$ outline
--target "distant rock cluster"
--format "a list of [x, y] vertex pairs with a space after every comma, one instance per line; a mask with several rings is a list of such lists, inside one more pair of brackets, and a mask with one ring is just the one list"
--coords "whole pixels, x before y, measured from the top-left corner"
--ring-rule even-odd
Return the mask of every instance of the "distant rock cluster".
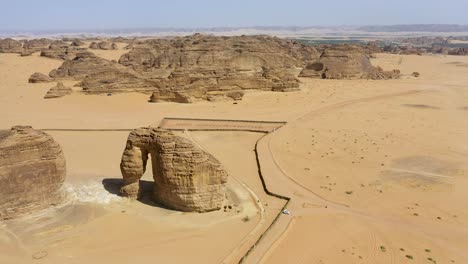
[[0, 132], [0, 219], [9, 219], [50, 207], [62, 203], [65, 198], [65, 194], [62, 187], [66, 174], [66, 170], [65, 159], [60, 145], [50, 136], [42, 131], [36, 130], [28, 126], [16, 126], [9, 130]]
[[459, 40], [464, 41], [468, 41], [468, 37], [438, 37], [420, 36], [422, 37], [417, 37], [400, 39], [396, 39], [394, 44], [388, 44], [383, 47], [383, 52], [396, 54], [411, 55], [434, 54], [464, 56], [468, 55], [468, 45], [466, 44], [458, 46], [457, 44], [453, 44], [450, 42]]
[[103, 41], [101, 42], [92, 42], [89, 47], [90, 49], [94, 49], [111, 50], [117, 50], [118, 48], [117, 44], [114, 42], [110, 43], [112, 42], [107, 41]]
[[9, 38], [5, 39], [0, 39], [0, 53], [17, 53], [22, 55], [20, 56], [29, 56], [36, 52], [40, 52], [42, 56], [51, 58], [56, 59], [65, 60], [74, 58], [75, 54], [79, 51], [85, 49], [78, 47], [84, 44], [79, 40], [73, 40], [71, 43], [60, 40], [53, 41], [53, 40], [43, 38], [41, 39], [36, 39], [21, 41], [16, 40]]
[[302, 67], [305, 60], [313, 60], [316, 56], [316, 49], [276, 38], [261, 36], [223, 37], [197, 35], [168, 39], [160, 39], [137, 42], [132, 44], [133, 48], [130, 52], [122, 56], [117, 64], [92, 55], [88, 53], [78, 53], [73, 60], [65, 61], [63, 65], [49, 74], [56, 79], [70, 79], [81, 80], [80, 85], [85, 93], [142, 92], [152, 94], [151, 101], [160, 101], [190, 102], [197, 99], [210, 100], [232, 99], [237, 100], [241, 99], [245, 90], [285, 91], [298, 90], [299, 82], [296, 78], [297, 67]]
[[146, 169], [147, 162], [150, 155], [154, 181], [153, 197], [156, 201], [170, 208], [182, 211], [193, 212], [206, 212], [220, 209], [224, 204], [226, 196], [226, 185], [228, 174], [219, 161], [212, 156], [195, 145], [190, 140], [174, 135], [171, 131], [153, 128], [140, 128], [130, 132], [120, 165], [124, 183], [121, 192], [124, 196], [135, 199], [141, 197], [140, 180]]
[[[80, 85], [85, 93], [103, 94], [119, 92], [142, 92], [151, 94], [150, 102], [167, 101], [189, 103], [199, 99], [212, 101], [225, 100], [241, 100], [245, 90], [283, 91], [284, 92], [299, 90], [299, 81], [296, 77], [301, 69], [306, 67], [300, 77], [337, 78], [363, 78], [384, 79], [397, 77], [396, 72], [387, 73], [371, 65], [366, 50], [347, 47], [340, 47], [327, 49], [321, 53], [313, 47], [303, 45], [295, 41], [266, 36], [251, 36], [219, 37], [196, 34], [192, 36], [131, 42], [131, 51], [122, 56], [117, 63], [100, 58], [88, 52], [77, 53], [74, 59], [66, 60], [63, 65], [49, 73], [51, 77], [57, 80], [67, 79], [80, 80]], [[307, 71], [319, 63], [326, 64], [322, 72]], [[92, 43], [93, 48], [100, 48], [101, 43], [108, 47], [110, 42]], [[339, 55], [348, 53], [345, 58]]]
[[[77, 81], [85, 94], [104, 94], [124, 92], [137, 92], [149, 94], [149, 102], [159, 102], [166, 101], [184, 103], [189, 103], [199, 100], [217, 101], [224, 100], [241, 100], [246, 91], [251, 90], [288, 92], [299, 90], [299, 81], [296, 77], [334, 79], [390, 79], [399, 77], [399, 70], [388, 71], [372, 66], [369, 59], [372, 53], [381, 51], [376, 42], [365, 46], [351, 45], [331, 45], [314, 47], [305, 45], [297, 41], [267, 36], [216, 36], [196, 34], [191, 36], [142, 40], [134, 40], [119, 38], [91, 42], [89, 49], [113, 50], [118, 48], [116, 42], [128, 43], [129, 52], [121, 56], [118, 61], [111, 61], [97, 56], [83, 47], [85, 43], [77, 39], [65, 39], [53, 41], [43, 39], [21, 42], [10, 39], [0, 40], [0, 52], [34, 52], [40, 50], [41, 56], [63, 60], [63, 64], [49, 73], [49, 77], [54, 81], [72, 80]], [[35, 74], [30, 78], [30, 82], [49, 82], [49, 78]]]

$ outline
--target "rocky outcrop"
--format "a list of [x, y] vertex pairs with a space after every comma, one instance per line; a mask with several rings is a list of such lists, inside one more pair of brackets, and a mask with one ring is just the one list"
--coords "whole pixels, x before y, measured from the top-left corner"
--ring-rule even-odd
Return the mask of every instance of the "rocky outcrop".
[[54, 41], [54, 42], [50, 44], [48, 48], [42, 50], [40, 55], [46, 57], [55, 59], [66, 60], [70, 60], [74, 58], [75, 58], [76, 54], [77, 54], [86, 50], [87, 49], [76, 47], [77, 46], [72, 46], [65, 42], [61, 41]]
[[[317, 52], [314, 48], [305, 46], [296, 42], [272, 37], [264, 36], [219, 37], [196, 34], [192, 36], [167, 39], [161, 39], [133, 42], [131, 51], [120, 58], [119, 63], [114, 63], [99, 58], [75, 59], [67, 61], [56, 71], [51, 72], [50, 76], [56, 78], [64, 78], [81, 79], [80, 87], [87, 93], [141, 92], [150, 94], [157, 90], [151, 101], [181, 101], [188, 102], [192, 99], [211, 100], [226, 99], [231, 100], [233, 93], [238, 101], [240, 97], [238, 91], [249, 90], [278, 91], [289, 91], [298, 90], [299, 82], [296, 77], [299, 68], [304, 66], [305, 61], [316, 60]], [[66, 69], [81, 68], [79, 75]], [[93, 43], [94, 48], [99, 47], [98, 43]]]
[[82, 41], [78, 39], [75, 40], [74, 39], [71, 43], [71, 46], [75, 46], [77, 47], [85, 45], [85, 42]]
[[0, 131], [0, 190], [0, 219], [8, 219], [20, 216], [24, 214], [47, 208], [60, 203], [64, 200], [65, 196], [62, 186], [65, 178], [66, 170], [65, 159], [61, 148], [57, 142], [49, 135], [41, 131], [35, 130], [28, 126], [17, 126], [8, 131]]
[[22, 46], [21, 42], [18, 41], [10, 38], [5, 38], [7, 39], [0, 39], [0, 53], [21, 53], [23, 49]]
[[23, 51], [21, 52], [21, 56], [25, 57], [26, 56], [30, 56], [35, 52], [37, 52], [48, 48], [49, 46], [53, 41], [49, 39], [43, 38], [39, 39], [33, 39], [25, 41], [23, 45]]
[[156, 201], [170, 208], [182, 211], [195, 212], [203, 212], [221, 209], [226, 196], [226, 185], [228, 174], [218, 160], [195, 145], [189, 140], [175, 135], [169, 131], [153, 128], [142, 128], [132, 131], [129, 135], [120, 166], [124, 181], [124, 185], [121, 189], [122, 195], [131, 198], [140, 198], [140, 189], [139, 180], [145, 171], [149, 153], [151, 158], [154, 181], [154, 189], [153, 194]]
[[165, 90], [161, 92], [157, 89], [155, 89], [152, 94], [150, 98], [149, 102], [154, 103], [162, 102], [166, 101], [181, 103], [192, 103], [194, 99], [190, 97], [187, 93], [180, 91], [169, 91], [169, 92]]
[[92, 42], [91, 44], [90, 42], [89, 48], [92, 49], [99, 49], [99, 46], [97, 42]]
[[21, 55], [22, 57], [31, 56], [35, 51], [33, 50], [23, 49], [22, 53], [21, 51]]
[[72, 93], [72, 88], [64, 86], [65, 85], [61, 82], [58, 82], [56, 86], [52, 87], [46, 94], [44, 97], [44, 99], [58, 98], [63, 96], [68, 95]]
[[[51, 72], [50, 76], [56, 79], [69, 79], [79, 80], [84, 92], [91, 94], [125, 92], [140, 92], [152, 95], [150, 102], [170, 101], [177, 102], [191, 102], [195, 100], [208, 100], [213, 101], [234, 99], [239, 101], [244, 90], [252, 90], [288, 92], [299, 90], [299, 80], [296, 78], [302, 68], [301, 77], [350, 79], [355, 78], [384, 79], [397, 77], [396, 71], [386, 72], [371, 65], [369, 58], [371, 50], [377, 51], [377, 43], [366, 48], [347, 45], [325, 47], [319, 52], [316, 48], [304, 45], [295, 41], [266, 36], [246, 36], [224, 37], [195, 34], [194, 36], [136, 41], [131, 42], [132, 49], [115, 63], [89, 54], [85, 57], [77, 54], [75, 59], [68, 60], [58, 69]], [[95, 43], [91, 45], [98, 49], [102, 43]]]
[[116, 44], [112, 42], [107, 41], [103, 41], [98, 43], [96, 42], [92, 42], [89, 47], [91, 49], [95, 49], [110, 50], [114, 50], [118, 49]]
[[107, 60], [98, 57], [92, 53], [87, 51], [83, 51], [75, 54], [74, 58], [70, 60], [66, 60], [59, 68], [50, 72], [49, 76], [56, 79], [71, 79], [80, 80], [89, 75], [92, 74], [113, 68], [113, 63]]
[[36, 72], [37, 73], [32, 74], [29, 79], [29, 83], [47, 83], [52, 81], [52, 78], [44, 74]]
[[398, 78], [398, 71], [385, 72], [381, 68], [372, 66], [368, 53], [364, 51], [361, 47], [350, 45], [340, 45], [338, 46], [333, 46], [325, 49], [318, 60], [307, 65], [304, 68], [299, 75], [301, 77], [330, 79], [383, 79]]
[[49, 39], [43, 38], [39, 39], [34, 39], [26, 41], [23, 45], [23, 48], [28, 51], [32, 52], [36, 52], [39, 51], [43, 49], [47, 49], [52, 42], [53, 44], [53, 41]]

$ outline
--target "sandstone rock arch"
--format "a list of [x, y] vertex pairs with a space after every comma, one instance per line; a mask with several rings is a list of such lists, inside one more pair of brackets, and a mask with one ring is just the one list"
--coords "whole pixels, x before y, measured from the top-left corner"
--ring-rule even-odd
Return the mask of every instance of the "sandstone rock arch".
[[153, 196], [156, 201], [170, 208], [182, 211], [195, 212], [205, 212], [219, 209], [223, 206], [225, 199], [226, 185], [228, 174], [218, 160], [195, 145], [190, 140], [174, 135], [171, 131], [153, 128], [140, 128], [130, 132], [120, 165], [124, 183], [121, 191], [121, 195], [134, 199], [141, 197], [140, 180], [146, 169], [148, 158], [151, 158], [154, 185]]

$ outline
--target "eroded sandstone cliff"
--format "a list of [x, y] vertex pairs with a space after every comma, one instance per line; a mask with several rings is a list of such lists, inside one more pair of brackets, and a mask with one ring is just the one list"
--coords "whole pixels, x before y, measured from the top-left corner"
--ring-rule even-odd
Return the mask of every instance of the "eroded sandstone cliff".
[[15, 126], [9, 131], [0, 131], [0, 219], [8, 219], [49, 207], [49, 206], [58, 204], [62, 202], [65, 196], [62, 187], [66, 173], [65, 159], [61, 148], [57, 142], [49, 135], [39, 130], [35, 130], [28, 126]]
[[[121, 57], [117, 64], [100, 58], [89, 56], [85, 58], [77, 54], [75, 58], [68, 60], [58, 69], [51, 72], [49, 76], [59, 79], [69, 78], [82, 80], [80, 85], [85, 93], [140, 92], [153, 94], [153, 101], [164, 101], [179, 100], [181, 94], [186, 95], [188, 99], [183, 101], [219, 99], [231, 99], [233, 93], [241, 95], [243, 90], [288, 91], [298, 90], [299, 82], [296, 78], [299, 69], [304, 66], [307, 61], [311, 61], [317, 58], [317, 52], [314, 48], [305, 46], [296, 42], [267, 36], [251, 36], [219, 37], [196, 34], [192, 36], [164, 39], [156, 39], [137, 42], [132, 43], [132, 50]], [[236, 100], [242, 98], [237, 95]], [[161, 97], [157, 98], [158, 93]]]
[[134, 199], [140, 197], [140, 185], [139, 180], [145, 171], [148, 158], [151, 157], [154, 182], [154, 200], [170, 208], [182, 211], [205, 212], [220, 209], [225, 201], [226, 185], [228, 174], [218, 160], [195, 145], [189, 140], [175, 135], [169, 131], [153, 128], [142, 128], [132, 131], [129, 135], [120, 166], [125, 184], [121, 189], [122, 195]]
[[393, 79], [399, 77], [399, 71], [385, 71], [378, 67], [375, 67], [371, 64], [368, 52], [359, 46], [351, 45], [337, 45], [325, 48], [318, 59], [306, 65], [299, 75], [300, 77], [304, 77], [328, 79]]

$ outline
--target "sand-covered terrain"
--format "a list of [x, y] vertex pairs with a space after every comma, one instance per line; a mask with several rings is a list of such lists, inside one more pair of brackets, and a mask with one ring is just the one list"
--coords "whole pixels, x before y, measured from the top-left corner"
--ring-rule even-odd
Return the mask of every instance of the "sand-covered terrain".
[[[372, 63], [390, 69], [399, 68], [403, 76], [397, 80], [337, 80], [301, 79], [301, 90], [296, 92], [248, 92], [240, 102], [198, 102], [191, 104], [163, 103], [150, 104], [146, 94], [84, 95], [75, 87], [73, 94], [60, 98], [47, 100], [42, 97], [55, 83], [29, 84], [28, 77], [35, 72], [47, 73], [61, 65], [62, 61], [41, 57], [36, 53], [26, 58], [15, 54], [0, 54], [0, 129], [8, 129], [15, 125], [30, 125], [37, 129], [46, 129], [62, 146], [67, 162], [67, 186], [70, 197], [66, 204], [26, 218], [0, 223], [0, 263], [126, 263], [133, 262], [182, 263], [235, 263], [278, 214], [285, 202], [265, 193], [260, 181], [254, 148], [263, 133], [214, 131], [178, 132], [181, 136], [193, 139], [201, 148], [214, 155], [230, 173], [228, 188], [234, 208], [202, 214], [177, 212], [163, 208], [147, 199], [130, 201], [117, 196], [121, 179], [119, 164], [128, 133], [132, 129], [143, 126], [157, 126], [164, 117], [208, 118], [283, 121], [288, 123], [259, 141], [257, 149], [267, 185], [271, 191], [290, 197], [290, 215], [282, 215], [246, 262], [254, 263], [468, 263], [468, 192], [468, 160], [468, 67], [468, 56], [409, 56], [378, 54]], [[118, 59], [124, 52], [122, 44], [117, 51], [96, 50], [96, 55], [109, 59]], [[128, 129], [128, 131], [58, 131], [61, 129]], [[147, 172], [142, 179], [151, 182], [151, 175]], [[417, 78], [410, 75], [415, 70], [422, 75]]]

